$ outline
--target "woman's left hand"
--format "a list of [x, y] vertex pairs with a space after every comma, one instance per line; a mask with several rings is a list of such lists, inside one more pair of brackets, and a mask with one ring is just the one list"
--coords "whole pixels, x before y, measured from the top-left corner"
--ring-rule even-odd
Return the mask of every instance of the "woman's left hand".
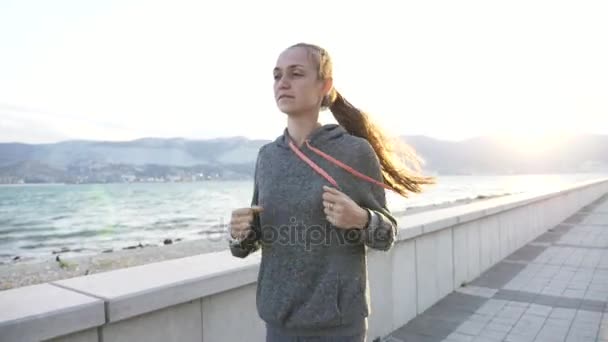
[[334, 188], [327, 186], [323, 186], [324, 192], [322, 196], [323, 200], [324, 211], [329, 222], [338, 228], [345, 229], [362, 229], [367, 225], [368, 217], [367, 211], [354, 202], [349, 196]]

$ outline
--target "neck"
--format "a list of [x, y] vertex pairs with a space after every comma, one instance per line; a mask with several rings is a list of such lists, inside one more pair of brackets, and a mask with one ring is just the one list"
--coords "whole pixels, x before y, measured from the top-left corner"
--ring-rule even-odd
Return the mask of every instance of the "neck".
[[289, 134], [299, 148], [312, 131], [321, 126], [321, 125], [318, 121], [318, 113], [314, 116], [288, 116], [287, 128]]

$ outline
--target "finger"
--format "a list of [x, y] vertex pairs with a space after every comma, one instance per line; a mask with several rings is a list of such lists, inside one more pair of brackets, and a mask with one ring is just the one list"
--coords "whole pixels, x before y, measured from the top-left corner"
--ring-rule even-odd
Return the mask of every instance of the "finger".
[[339, 215], [342, 211], [342, 206], [338, 204], [334, 204], [331, 208], [331, 212], [335, 215]]
[[244, 221], [246, 222], [242, 222], [241, 224], [244, 228], [242, 229], [247, 230], [253, 229], [252, 228], [251, 221]]
[[241, 229], [246, 228], [251, 226], [251, 222], [247, 220], [239, 220], [233, 224], [233, 226], [239, 229]]
[[241, 225], [236, 225], [233, 230], [235, 233], [235, 235], [244, 236], [242, 235], [249, 234], [247, 233], [251, 230], [249, 226], [245, 224], [239, 224]]
[[250, 208], [251, 209], [253, 213], [258, 213], [263, 211], [264, 210], [262, 206], [255, 205]]
[[342, 192], [337, 189], [336, 188], [324, 185], [323, 187], [325, 191], [329, 192], [336, 195], [339, 195], [343, 194]]
[[233, 235], [236, 239], [243, 240], [247, 237], [247, 234], [245, 232], [239, 231], [241, 232], [237, 232]]
[[338, 214], [340, 214], [342, 211], [342, 205], [335, 203], [330, 203], [332, 204], [328, 204], [325, 208], [329, 212], [335, 215]]
[[232, 224], [230, 227], [230, 231], [235, 234], [236, 234], [240, 233], [243, 229], [243, 228], [242, 224], [238, 223], [239, 224]]
[[240, 216], [245, 215], [251, 213], [252, 209], [248, 207], [244, 207], [246, 208], [239, 208], [234, 210], [233, 212], [233, 216]]
[[252, 215], [250, 214], [258, 213], [263, 211], [263, 207], [255, 205], [254, 206], [242, 208], [235, 209], [232, 213], [233, 216]]
[[244, 223], [244, 224], [239, 225], [238, 231], [242, 234], [247, 234], [251, 229], [249, 225]]
[[252, 209], [248, 208], [246, 208], [248, 211], [235, 214], [232, 215], [232, 218], [236, 219], [240, 219], [254, 217], [255, 214]]
[[231, 227], [231, 231], [230, 232], [232, 237], [237, 238], [239, 239], [243, 237], [246, 230], [242, 229], [244, 227], [240, 226], [233, 226], [235, 227]]
[[242, 239], [243, 235], [242, 231], [238, 230], [235, 230], [231, 231], [231, 236], [236, 239]]
[[240, 216], [232, 218], [231, 223], [233, 225], [238, 225], [243, 223], [247, 223], [251, 221], [253, 217], [249, 216]]
[[330, 192], [324, 192], [322, 196], [323, 200], [333, 203], [335, 203], [339, 201], [341, 197], [340, 195], [337, 195]]
[[240, 222], [244, 220], [242, 219], [248, 216], [244, 215], [233, 215], [231, 218], [231, 223], [235, 223], [235, 224]]

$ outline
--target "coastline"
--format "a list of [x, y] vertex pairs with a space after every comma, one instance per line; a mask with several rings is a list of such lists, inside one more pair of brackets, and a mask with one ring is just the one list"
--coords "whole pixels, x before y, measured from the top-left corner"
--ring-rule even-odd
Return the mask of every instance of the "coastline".
[[[92, 274], [168, 260], [219, 251], [227, 249], [227, 243], [224, 239], [213, 238], [215, 239], [204, 239], [177, 241], [161, 246], [143, 246], [135, 248], [116, 250], [111, 252], [69, 257], [61, 257], [61, 252], [51, 259], [42, 261], [16, 262], [0, 265], [0, 291], [18, 287], [37, 284]], [[472, 203], [498, 197], [506, 196], [511, 194], [480, 196], [424, 206], [406, 208], [402, 211], [395, 211], [394, 214], [398, 216], [405, 216], [427, 211]]]

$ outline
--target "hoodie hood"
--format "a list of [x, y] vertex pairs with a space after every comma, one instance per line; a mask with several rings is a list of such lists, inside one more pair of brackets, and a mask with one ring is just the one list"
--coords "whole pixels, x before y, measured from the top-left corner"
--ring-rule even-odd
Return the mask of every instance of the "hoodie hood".
[[[341, 137], [348, 132], [341, 125], [335, 124], [327, 124], [316, 128], [309, 134], [307, 138], [311, 144], [321, 145], [323, 142]], [[289, 149], [289, 141], [292, 140], [291, 136], [289, 135], [287, 127], [283, 130], [283, 134], [276, 139], [275, 142], [278, 146]]]

